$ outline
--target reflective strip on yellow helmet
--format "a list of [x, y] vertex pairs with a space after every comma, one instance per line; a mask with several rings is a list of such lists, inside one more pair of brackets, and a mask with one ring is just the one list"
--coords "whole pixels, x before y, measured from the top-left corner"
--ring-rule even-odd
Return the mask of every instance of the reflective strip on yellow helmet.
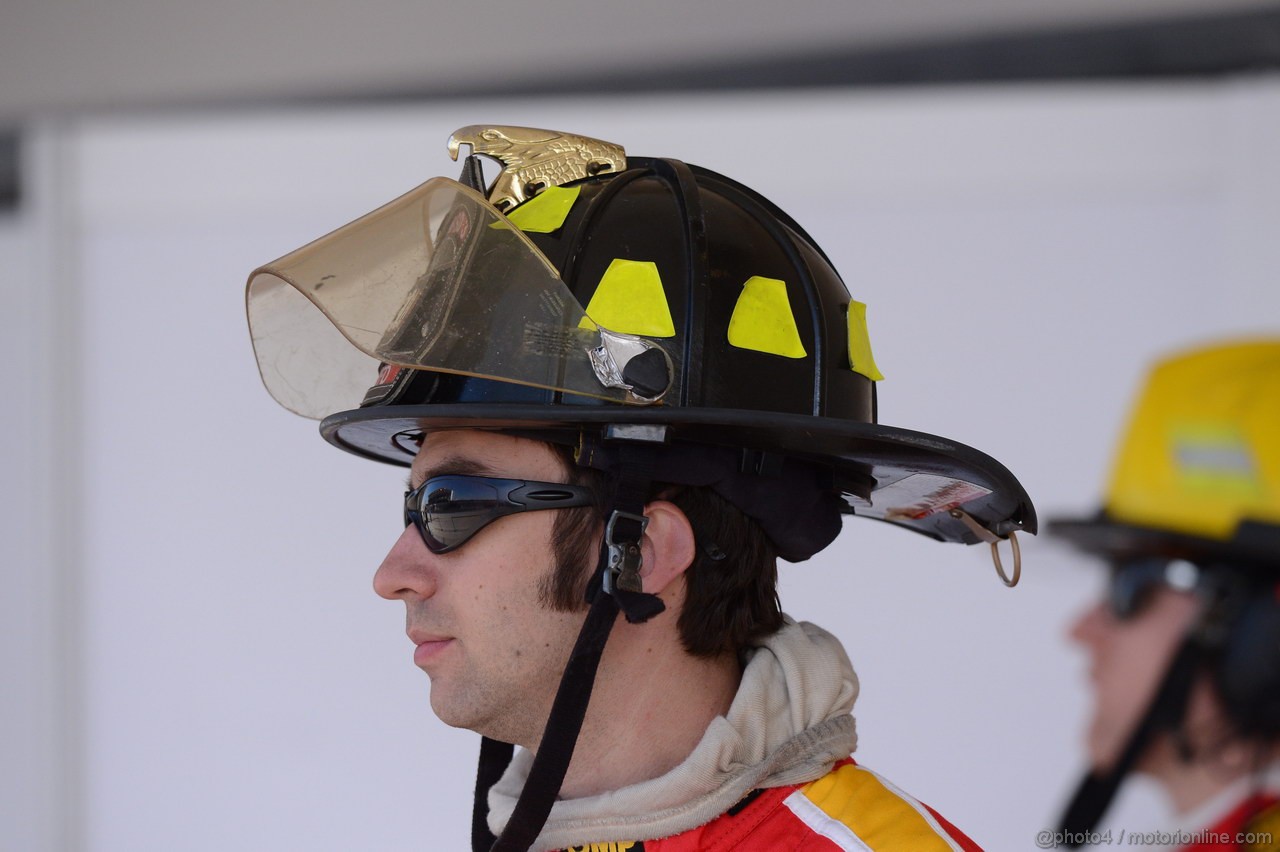
[[759, 276], [753, 276], [745, 282], [734, 309], [728, 327], [728, 342], [735, 347], [759, 351], [795, 359], [805, 357], [807, 353], [801, 341], [787, 295], [785, 281]]
[[866, 321], [866, 304], [851, 300], [848, 310], [847, 320], [848, 324], [848, 351], [851, 369], [874, 381], [880, 381], [884, 379], [875, 362], [872, 352]]
[[1136, 406], [1119, 452], [1106, 501], [1107, 515], [1118, 521], [1217, 540], [1230, 540], [1241, 521], [1280, 524], [1280, 341], [1232, 344], [1182, 355], [1158, 364]]
[[580, 192], [580, 187], [568, 187], [550, 186], [533, 198], [508, 213], [508, 219], [522, 231], [537, 233], [552, 233], [562, 226], [577, 199]]
[[586, 309], [586, 316], [579, 327], [592, 328], [594, 323], [616, 332], [648, 337], [667, 338], [676, 336], [673, 321], [656, 264], [650, 261], [637, 261], [615, 258], [605, 272]]

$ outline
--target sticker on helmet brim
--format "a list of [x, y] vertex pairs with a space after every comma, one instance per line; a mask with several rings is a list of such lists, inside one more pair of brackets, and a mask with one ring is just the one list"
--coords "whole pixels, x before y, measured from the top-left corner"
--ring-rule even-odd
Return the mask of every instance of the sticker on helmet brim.
[[962, 505], [972, 500], [991, 494], [991, 490], [967, 481], [939, 475], [915, 473], [877, 490], [871, 495], [872, 508], [858, 513], [891, 521], [918, 520]]

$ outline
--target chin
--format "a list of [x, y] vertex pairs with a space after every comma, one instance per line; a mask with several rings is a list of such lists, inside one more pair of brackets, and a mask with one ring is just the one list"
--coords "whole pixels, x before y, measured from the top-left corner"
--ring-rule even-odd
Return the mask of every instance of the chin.
[[485, 714], [471, 702], [460, 700], [458, 696], [449, 694], [447, 690], [433, 683], [430, 698], [431, 709], [436, 717], [445, 724], [454, 728], [470, 730], [483, 735], [493, 737], [486, 729], [492, 726], [486, 723]]
[[1106, 728], [1095, 721], [1090, 727], [1086, 740], [1086, 750], [1091, 768], [1095, 771], [1104, 772], [1110, 769], [1115, 764], [1122, 746]]
[[466, 720], [457, 707], [455, 701], [451, 701], [445, 687], [433, 680], [430, 691], [430, 705], [434, 714], [439, 720], [452, 727], [466, 728]]

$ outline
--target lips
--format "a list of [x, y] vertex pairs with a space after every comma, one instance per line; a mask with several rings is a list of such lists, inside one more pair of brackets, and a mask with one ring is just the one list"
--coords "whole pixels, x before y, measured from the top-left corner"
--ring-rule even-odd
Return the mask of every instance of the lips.
[[415, 630], [410, 630], [407, 634], [415, 646], [414, 661], [419, 667], [424, 666], [436, 658], [450, 646], [454, 641], [452, 637]]

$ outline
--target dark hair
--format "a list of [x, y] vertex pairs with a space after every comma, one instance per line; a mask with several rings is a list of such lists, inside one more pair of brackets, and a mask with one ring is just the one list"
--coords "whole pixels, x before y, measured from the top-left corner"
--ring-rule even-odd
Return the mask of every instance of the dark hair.
[[[684, 574], [686, 586], [685, 604], [677, 622], [682, 643], [689, 654], [702, 657], [739, 652], [781, 629], [783, 620], [777, 593], [777, 552], [759, 525], [711, 488], [655, 483], [650, 498], [669, 500], [687, 516], [697, 541], [694, 561]], [[571, 448], [552, 444], [552, 448], [564, 464], [571, 484], [589, 487], [597, 497], [595, 506], [558, 511], [551, 538], [557, 565], [543, 581], [539, 595], [545, 605], [564, 612], [583, 608], [585, 587], [596, 564], [610, 488], [609, 474], [575, 464]]]

